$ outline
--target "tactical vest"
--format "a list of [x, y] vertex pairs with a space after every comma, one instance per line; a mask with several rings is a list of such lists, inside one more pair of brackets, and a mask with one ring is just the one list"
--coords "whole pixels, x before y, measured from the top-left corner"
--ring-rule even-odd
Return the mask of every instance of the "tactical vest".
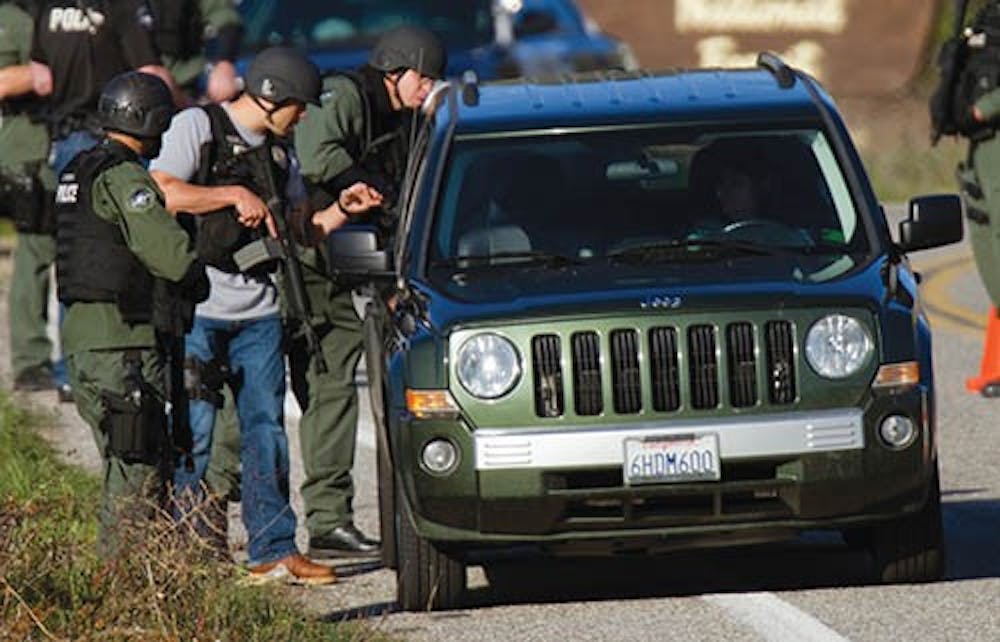
[[56, 193], [57, 243], [56, 273], [59, 300], [67, 305], [77, 302], [107, 302], [116, 303], [125, 323], [147, 323], [151, 320], [152, 306], [153, 276], [129, 249], [118, 226], [98, 216], [93, 209], [92, 188], [95, 181], [102, 173], [123, 162], [135, 162], [136, 157], [128, 148], [110, 141], [104, 141], [96, 147], [78, 155], [61, 175]]
[[202, 52], [204, 24], [199, 2], [192, 0], [146, 0], [154, 17], [154, 38], [157, 46], [161, 53], [175, 59], [187, 59], [195, 56]]
[[[252, 148], [240, 135], [225, 110], [218, 104], [209, 104], [201, 107], [208, 116], [211, 124], [211, 140], [201, 147], [199, 168], [193, 182], [203, 186], [241, 185], [256, 194], [269, 205], [284, 201], [285, 189], [289, 179], [289, 161], [287, 149], [269, 136], [266, 144]], [[239, 273], [233, 258], [233, 253], [267, 233], [262, 226], [258, 231], [239, 224], [235, 207], [229, 207], [196, 217], [196, 250], [199, 258], [209, 265], [230, 273]], [[279, 194], [270, 194], [265, 163], [270, 166]]]

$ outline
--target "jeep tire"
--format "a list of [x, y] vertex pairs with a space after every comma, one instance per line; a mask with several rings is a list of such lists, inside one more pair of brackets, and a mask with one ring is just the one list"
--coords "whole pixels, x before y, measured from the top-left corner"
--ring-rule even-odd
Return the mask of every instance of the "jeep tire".
[[397, 577], [397, 600], [404, 611], [445, 610], [459, 606], [466, 590], [466, 566], [464, 561], [442, 550], [435, 544], [419, 536], [413, 527], [411, 511], [402, 489], [397, 489], [398, 530], [397, 535], [398, 554]]
[[915, 583], [939, 580], [943, 576], [945, 567], [945, 549], [942, 522], [939, 476], [936, 465], [930, 482], [927, 502], [921, 510], [910, 515], [874, 526], [870, 533], [869, 549], [874, 562], [874, 580], [883, 583]]

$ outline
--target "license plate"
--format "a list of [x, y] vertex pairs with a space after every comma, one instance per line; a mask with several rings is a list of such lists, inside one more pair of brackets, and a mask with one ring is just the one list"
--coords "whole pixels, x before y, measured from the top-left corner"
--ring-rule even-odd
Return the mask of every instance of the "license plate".
[[716, 481], [720, 479], [720, 466], [718, 450], [718, 438], [716, 434], [712, 434], [637, 438], [625, 438], [624, 480], [626, 485], [699, 481]]

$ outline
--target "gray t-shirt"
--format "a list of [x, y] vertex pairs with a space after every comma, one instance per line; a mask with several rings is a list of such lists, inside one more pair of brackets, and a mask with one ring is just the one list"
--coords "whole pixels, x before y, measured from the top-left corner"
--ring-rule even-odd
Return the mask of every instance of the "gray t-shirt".
[[[212, 267], [206, 267], [211, 288], [209, 298], [196, 306], [196, 316], [229, 321], [253, 320], [279, 313], [278, 292], [272, 280], [225, 272]], [[211, 126], [209, 118], [203, 109], [194, 106], [175, 115], [163, 138], [161, 154], [150, 163], [149, 169], [162, 171], [184, 181], [192, 181], [198, 170], [202, 145], [211, 140]], [[293, 204], [303, 201], [306, 196], [297, 160], [291, 155], [290, 176], [286, 191], [287, 202]], [[265, 135], [248, 130], [233, 119], [234, 128], [251, 148], [264, 144]], [[223, 103], [224, 107], [229, 114], [229, 103]]]

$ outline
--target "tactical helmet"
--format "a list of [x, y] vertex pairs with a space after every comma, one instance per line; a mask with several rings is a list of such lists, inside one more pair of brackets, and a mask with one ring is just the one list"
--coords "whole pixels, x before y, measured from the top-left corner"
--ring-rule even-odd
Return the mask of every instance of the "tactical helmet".
[[98, 102], [98, 111], [103, 127], [108, 130], [124, 133], [139, 138], [159, 138], [168, 127], [175, 110], [172, 94], [164, 81], [155, 75], [134, 71], [130, 71], [115, 76], [105, 85]]
[[273, 47], [264, 50], [255, 57], [247, 71], [245, 89], [250, 95], [267, 100], [279, 105], [290, 100], [320, 105], [319, 99], [321, 92], [321, 75], [316, 65], [297, 49], [286, 47]]
[[443, 78], [447, 61], [447, 57], [444, 45], [434, 33], [426, 29], [411, 25], [403, 25], [384, 33], [376, 42], [369, 58], [369, 65], [378, 70], [389, 72], [404, 68], [414, 70], [424, 76], [436, 79]]

